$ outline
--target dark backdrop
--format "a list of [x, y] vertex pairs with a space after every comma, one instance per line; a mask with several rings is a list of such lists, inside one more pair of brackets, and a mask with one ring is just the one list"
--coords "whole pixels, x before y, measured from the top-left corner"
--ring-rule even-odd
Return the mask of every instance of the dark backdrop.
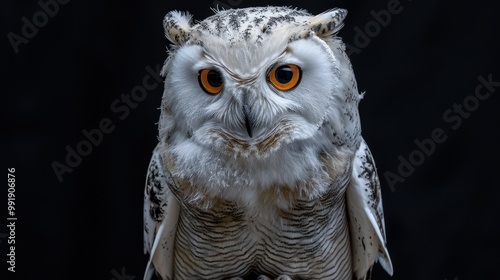
[[[184, 1], [176, 4], [166, 1], [63, 1], [44, 10], [41, 4], [52, 1], [1, 1], [1, 105], [2, 176], [7, 177], [7, 168], [15, 167], [16, 183], [16, 273], [7, 273], [7, 221], [3, 218], [0, 226], [1, 266], [2, 279], [141, 279], [146, 260], [142, 250], [142, 204], [145, 175], [151, 152], [155, 145], [162, 87], [153, 77], [145, 93], [137, 102], [125, 100], [133, 93], [140, 93], [143, 79], [165, 61], [167, 41], [163, 35], [162, 18], [170, 10], [175, 9], [192, 12], [198, 20], [212, 14], [213, 1]], [[220, 0], [225, 6], [294, 5], [318, 13], [337, 6], [350, 9], [341, 35], [348, 45], [359, 88], [367, 93], [360, 106], [364, 136], [376, 159], [382, 184], [388, 244], [395, 270], [392, 279], [377, 265], [373, 279], [436, 280], [493, 279], [497, 277], [499, 228], [498, 147], [498, 116], [500, 84], [498, 29], [500, 25], [498, 10], [486, 1], [385, 0], [375, 1], [280, 1]], [[67, 158], [72, 165], [59, 179], [52, 168], [55, 163], [66, 164], [68, 149], [79, 149], [88, 156]], [[4, 184], [0, 206], [2, 214], [7, 214], [7, 188]], [[86, 134], [94, 135], [94, 144], [85, 146]], [[95, 129], [103, 131], [101, 139]]]

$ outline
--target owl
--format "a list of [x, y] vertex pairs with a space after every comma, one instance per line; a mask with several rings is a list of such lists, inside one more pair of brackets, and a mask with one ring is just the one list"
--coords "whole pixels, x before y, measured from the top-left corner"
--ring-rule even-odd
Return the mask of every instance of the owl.
[[387, 248], [380, 185], [373, 158], [361, 134], [358, 104], [363, 95], [359, 93], [353, 71], [342, 41], [336, 35], [342, 27], [348, 11], [336, 8], [314, 16], [303, 10], [285, 7], [258, 7], [215, 11], [214, 15], [194, 24], [190, 14], [175, 11], [169, 12], [164, 19], [165, 35], [172, 45], [162, 71], [165, 78], [159, 125], [159, 142], [153, 152], [146, 180], [144, 208], [144, 252], [150, 256], [144, 278], [149, 279], [156, 273], [160, 279], [324, 279], [335, 280], [369, 279], [372, 267], [377, 260], [390, 275], [393, 271]]

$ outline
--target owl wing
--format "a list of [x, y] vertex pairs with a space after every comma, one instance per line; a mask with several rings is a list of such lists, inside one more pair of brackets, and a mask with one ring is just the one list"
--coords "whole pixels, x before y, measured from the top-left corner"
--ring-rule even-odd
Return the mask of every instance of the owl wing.
[[367, 145], [363, 139], [355, 155], [351, 180], [346, 192], [347, 206], [351, 237], [352, 259], [354, 276], [358, 279], [368, 279], [368, 273], [375, 261], [379, 261], [381, 265], [392, 277], [393, 271], [392, 264], [387, 250], [380, 184], [373, 158]]
[[170, 190], [168, 184], [172, 179], [169, 173], [164, 167], [159, 146], [157, 146], [154, 151], [149, 166], [146, 181], [144, 201], [144, 253], [150, 255], [144, 276], [144, 280], [150, 280], [155, 271], [165, 280], [172, 280], [173, 270], [174, 243], [179, 213], [179, 203], [176, 198]]

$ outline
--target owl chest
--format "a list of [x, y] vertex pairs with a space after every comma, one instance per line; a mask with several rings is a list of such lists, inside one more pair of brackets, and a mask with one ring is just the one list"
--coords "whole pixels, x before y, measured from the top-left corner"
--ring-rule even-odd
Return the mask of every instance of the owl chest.
[[272, 277], [285, 274], [297, 279], [350, 279], [349, 250], [348, 234], [345, 216], [344, 195], [338, 195], [304, 203], [298, 203], [296, 207], [285, 210], [276, 210], [271, 213], [261, 212], [257, 215], [249, 213], [234, 203], [225, 201], [207, 210], [203, 210], [195, 207], [182, 207], [176, 238], [174, 272], [176, 279], [223, 279], [263, 274]]

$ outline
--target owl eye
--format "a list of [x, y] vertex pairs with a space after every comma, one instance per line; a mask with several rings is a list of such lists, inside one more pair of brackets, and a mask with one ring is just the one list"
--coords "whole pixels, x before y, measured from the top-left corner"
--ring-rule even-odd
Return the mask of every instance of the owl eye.
[[198, 78], [200, 86], [203, 90], [209, 94], [215, 95], [221, 92], [223, 87], [223, 80], [221, 74], [217, 71], [213, 69], [203, 69], [199, 71], [199, 75]]
[[301, 69], [296, 65], [292, 64], [280, 65], [282, 66], [274, 67], [270, 72], [268, 78], [269, 82], [277, 89], [283, 91], [287, 91], [292, 89], [296, 87], [300, 83], [301, 77]]

